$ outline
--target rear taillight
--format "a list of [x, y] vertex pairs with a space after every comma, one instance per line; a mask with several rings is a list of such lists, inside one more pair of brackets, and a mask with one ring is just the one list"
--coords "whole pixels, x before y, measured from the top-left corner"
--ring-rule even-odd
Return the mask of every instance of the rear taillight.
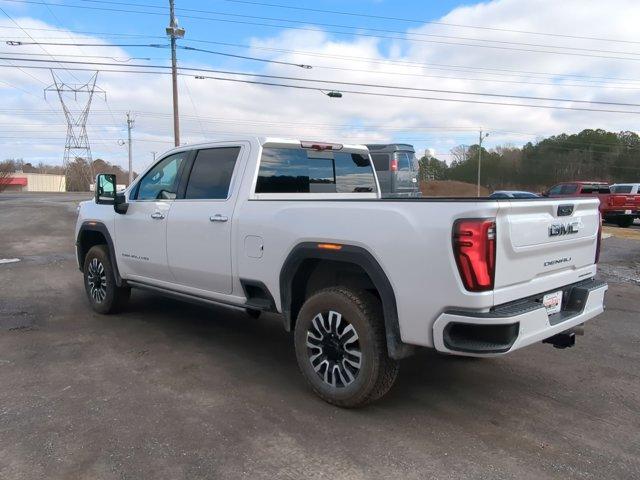
[[390, 170], [394, 172], [398, 171], [398, 163], [396, 159], [391, 159], [390, 166]]
[[470, 291], [484, 291], [493, 289], [495, 272], [496, 232], [495, 219], [460, 219], [455, 222], [453, 233], [453, 247], [458, 269], [465, 288]]
[[598, 264], [599, 260], [601, 247], [602, 227], [602, 217], [599, 211], [599, 219], [596, 248], [595, 257], [594, 263]]

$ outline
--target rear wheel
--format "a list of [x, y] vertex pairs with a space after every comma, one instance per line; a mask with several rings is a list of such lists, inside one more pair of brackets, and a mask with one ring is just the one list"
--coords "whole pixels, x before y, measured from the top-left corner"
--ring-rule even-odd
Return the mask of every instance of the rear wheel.
[[118, 287], [115, 280], [114, 272], [106, 245], [96, 245], [91, 248], [85, 257], [84, 268], [84, 276], [85, 290], [90, 304], [96, 312], [104, 314], [115, 313], [123, 308], [129, 300], [130, 294], [130, 287]]
[[317, 395], [329, 403], [343, 407], [358, 407], [382, 397], [392, 386], [398, 374], [399, 364], [387, 356], [386, 339], [380, 301], [370, 293], [363, 291], [355, 291], [345, 287], [333, 287], [319, 291], [308, 299], [301, 308], [295, 327], [295, 347], [298, 364], [303, 375]]
[[623, 228], [627, 228], [632, 225], [634, 221], [634, 217], [623, 217], [616, 220], [616, 224], [620, 227]]

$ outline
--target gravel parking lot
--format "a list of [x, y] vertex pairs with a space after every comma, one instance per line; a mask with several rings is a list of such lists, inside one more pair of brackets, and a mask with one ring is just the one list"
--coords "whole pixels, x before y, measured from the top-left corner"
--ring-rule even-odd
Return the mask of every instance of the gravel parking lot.
[[385, 399], [361, 410], [342, 410], [326, 404], [309, 392], [297, 368], [291, 339], [274, 317], [250, 318], [243, 312], [220, 308], [203, 308], [135, 290], [127, 312], [112, 317], [93, 314], [85, 300], [81, 276], [75, 264], [73, 231], [76, 204], [87, 195], [4, 195], [0, 195], [0, 259], [18, 258], [18, 262], [0, 264], [0, 479], [12, 479], [317, 478], [586, 479], [640, 479], [640, 229], [606, 228], [610, 236], [603, 241], [601, 273], [610, 283], [606, 313], [589, 323], [574, 348], [560, 351], [542, 343], [502, 358], [476, 360], [447, 357], [425, 351], [402, 362], [399, 382]]

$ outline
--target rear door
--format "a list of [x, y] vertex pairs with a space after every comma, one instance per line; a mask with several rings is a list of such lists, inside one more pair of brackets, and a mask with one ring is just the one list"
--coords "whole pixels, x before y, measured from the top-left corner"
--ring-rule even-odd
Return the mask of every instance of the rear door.
[[547, 284], [546, 279], [552, 279], [563, 272], [575, 272], [594, 263], [599, 224], [598, 203], [596, 198], [586, 198], [580, 199], [569, 198], [563, 199], [501, 202], [496, 221], [496, 231], [497, 235], [495, 289], [522, 284], [533, 281], [543, 285]]
[[198, 150], [190, 166], [184, 192], [180, 192], [181, 197], [174, 202], [167, 228], [167, 251], [169, 267], [177, 283], [181, 285], [209, 292], [228, 294], [232, 293], [232, 259], [231, 242], [232, 220], [237, 192], [233, 187], [238, 182], [239, 160], [242, 151], [249, 147], [236, 144], [228, 144], [218, 147]]

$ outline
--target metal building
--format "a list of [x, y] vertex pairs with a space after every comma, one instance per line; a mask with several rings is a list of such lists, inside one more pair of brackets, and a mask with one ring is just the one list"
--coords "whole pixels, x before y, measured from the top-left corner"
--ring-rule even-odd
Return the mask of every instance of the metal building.
[[66, 192], [66, 182], [65, 175], [51, 174], [29, 173], [15, 172], [2, 182], [7, 184], [3, 192]]

